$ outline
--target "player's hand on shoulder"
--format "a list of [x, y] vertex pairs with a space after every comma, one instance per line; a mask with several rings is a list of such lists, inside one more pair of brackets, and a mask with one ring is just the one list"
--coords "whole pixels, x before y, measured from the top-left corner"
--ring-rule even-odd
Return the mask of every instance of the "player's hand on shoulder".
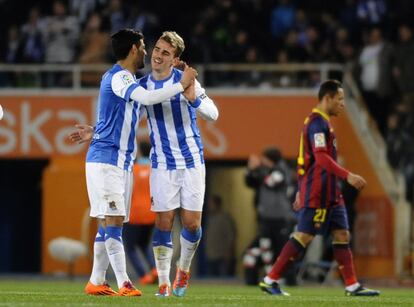
[[174, 66], [176, 69], [180, 69], [178, 70], [184, 71], [186, 66], [188, 66], [186, 62], [181, 60], [179, 60]]
[[361, 176], [357, 175], [358, 174], [349, 173], [347, 178], [347, 182], [355, 188], [359, 190], [363, 189], [367, 183], [365, 179]]
[[190, 103], [195, 101], [196, 99], [195, 85], [195, 81], [193, 80], [190, 85], [190, 86], [187, 87], [183, 93], [184, 96]]
[[295, 201], [293, 202], [292, 207], [294, 211], [298, 211], [300, 208], [300, 199], [299, 192], [297, 192], [295, 197]]
[[193, 68], [187, 65], [185, 65], [185, 67], [184, 71], [182, 75], [181, 81], [180, 81], [184, 89], [185, 89], [190, 86], [193, 81], [194, 81], [198, 74], [196, 70]]
[[92, 139], [94, 133], [94, 129], [92, 126], [86, 125], [80, 125], [78, 124], [74, 126], [78, 129], [77, 130], [69, 134], [69, 136], [68, 136], [71, 141], [76, 143], [81, 144], [88, 141]]

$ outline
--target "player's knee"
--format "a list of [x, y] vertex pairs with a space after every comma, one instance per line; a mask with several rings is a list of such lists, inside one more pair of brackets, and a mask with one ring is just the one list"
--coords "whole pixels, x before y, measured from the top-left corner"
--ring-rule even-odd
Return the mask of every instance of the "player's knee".
[[350, 240], [350, 234], [348, 230], [335, 230], [333, 233], [333, 241], [336, 242], [341, 242], [341, 243], [345, 242], [349, 242]]
[[183, 223], [183, 227], [190, 232], [193, 233], [197, 232], [200, 228], [200, 224], [196, 221], [190, 221], [192, 222], [188, 222], [184, 224]]
[[160, 230], [163, 231], [171, 231], [173, 226], [174, 216], [174, 215], [169, 212], [165, 213], [158, 213], [156, 216], [155, 226]]
[[300, 242], [303, 246], [307, 246], [313, 239], [314, 237], [315, 236], [310, 234], [301, 232], [297, 232], [294, 234], [294, 238]]

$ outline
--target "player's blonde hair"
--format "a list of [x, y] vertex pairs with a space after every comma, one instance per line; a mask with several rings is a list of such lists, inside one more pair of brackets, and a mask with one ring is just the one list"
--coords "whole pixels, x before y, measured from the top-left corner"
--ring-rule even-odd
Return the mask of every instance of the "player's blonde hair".
[[174, 31], [164, 31], [160, 38], [161, 39], [165, 41], [175, 48], [175, 56], [179, 58], [185, 49], [185, 46], [183, 38]]

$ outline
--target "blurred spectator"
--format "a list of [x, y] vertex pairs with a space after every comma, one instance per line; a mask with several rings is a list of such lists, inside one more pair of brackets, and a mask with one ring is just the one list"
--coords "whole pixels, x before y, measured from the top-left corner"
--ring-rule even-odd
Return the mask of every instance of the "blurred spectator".
[[125, 28], [126, 22], [126, 17], [124, 12], [123, 1], [121, 0], [109, 0], [109, 4], [108, 7], [104, 13], [110, 20], [111, 27], [110, 30], [111, 33], [115, 33], [120, 30], [124, 28]]
[[385, 20], [387, 9], [386, 1], [382, 0], [359, 0], [357, 6], [357, 16], [360, 23], [364, 26], [368, 26], [368, 27], [376, 25], [381, 25]]
[[399, 171], [405, 177], [406, 191], [406, 199], [412, 203], [414, 199], [413, 195], [414, 191], [414, 146], [411, 145], [414, 144], [414, 127], [413, 106], [405, 103], [399, 103], [388, 117], [386, 141], [387, 145], [387, 154], [388, 160], [393, 168]]
[[[110, 55], [110, 36], [103, 24], [101, 16], [97, 13], [93, 13], [89, 18], [81, 37], [81, 52], [79, 56], [78, 62], [82, 64], [101, 63], [108, 63], [110, 60], [109, 53]], [[98, 86], [101, 79], [101, 72], [84, 72], [81, 77], [82, 85], [85, 86]]]
[[195, 25], [188, 41], [188, 50], [191, 55], [191, 59], [190, 59], [192, 63], [206, 63], [211, 62], [211, 54], [209, 50], [209, 38], [206, 31], [206, 27], [203, 22], [199, 21]]
[[37, 7], [33, 7], [29, 13], [29, 18], [27, 22], [21, 27], [21, 57], [22, 55], [21, 61], [25, 63], [41, 63], [43, 60], [45, 51], [43, 42], [42, 37], [42, 23], [39, 10]]
[[136, 3], [130, 10], [129, 18], [126, 22], [127, 26], [138, 31], [140, 31], [144, 34], [147, 45], [153, 45], [158, 35], [159, 30], [160, 26], [158, 17], [154, 14], [143, 8], [145, 7]]
[[[45, 43], [45, 63], [72, 63], [75, 58], [78, 46], [80, 26], [76, 17], [67, 15], [67, 9], [63, 1], [59, 0], [55, 0], [53, 3], [53, 15], [45, 18], [44, 27], [42, 27], [44, 43]], [[64, 87], [70, 85], [70, 75], [66, 73], [48, 73], [46, 76], [46, 86], [53, 86]]]
[[353, 39], [356, 39], [359, 34], [358, 31], [359, 30], [358, 25], [357, 13], [356, 0], [346, 0], [344, 6], [339, 9], [339, 17], [341, 22], [350, 34]]
[[399, 43], [396, 48], [394, 74], [395, 79], [396, 77], [397, 84], [401, 94], [403, 103], [408, 104], [411, 112], [414, 108], [414, 45], [412, 29], [406, 25], [402, 25], [398, 28], [399, 38]]
[[360, 71], [359, 80], [361, 84], [362, 94], [367, 105], [368, 109], [376, 121], [381, 133], [385, 136], [386, 124], [386, 117], [391, 104], [393, 95], [395, 94], [391, 72], [394, 53], [393, 48], [391, 44], [383, 40], [382, 33], [379, 28], [375, 27], [369, 31], [368, 40], [359, 57], [359, 65]]
[[15, 63], [19, 62], [19, 57], [18, 52], [20, 40], [20, 35], [17, 26], [11, 26], [8, 30], [7, 44], [7, 48], [5, 54], [5, 62], [8, 63]]
[[76, 17], [67, 15], [67, 9], [63, 1], [59, 0], [55, 0], [53, 3], [53, 15], [45, 18], [45, 25], [42, 27], [44, 39], [46, 47], [46, 55], [45, 59], [46, 63], [71, 63], [75, 58], [80, 29], [78, 21]]
[[82, 26], [86, 23], [87, 20], [89, 15], [94, 11], [96, 12], [99, 9], [103, 7], [103, 5], [108, 1], [106, 0], [69, 0], [69, 10], [71, 15], [77, 16], [77, 17], [79, 21]]
[[234, 221], [230, 214], [223, 210], [222, 198], [217, 195], [213, 195], [208, 202], [208, 215], [206, 225], [206, 253], [208, 264], [208, 272], [210, 276], [233, 276], [235, 272], [235, 249], [236, 229]]
[[295, 20], [295, 13], [296, 15], [295, 9], [290, 0], [280, 0], [278, 5], [275, 6], [271, 13], [271, 23], [270, 21], [271, 33], [274, 38], [280, 38], [291, 29], [293, 28]]
[[[270, 269], [272, 264], [291, 234], [295, 222], [295, 218], [288, 195], [288, 185], [291, 184], [291, 173], [282, 157], [280, 150], [275, 147], [268, 147], [262, 153], [260, 157], [253, 155], [249, 157], [245, 180], [248, 187], [255, 189], [255, 204], [257, 212], [258, 224], [258, 234], [256, 239], [251, 243], [244, 256], [245, 276], [247, 284], [257, 284], [262, 266], [267, 274]], [[285, 273], [286, 282], [291, 285], [296, 284], [296, 279], [294, 270], [292, 268]]]
[[[152, 251], [149, 245], [155, 223], [155, 214], [151, 210], [151, 201], [149, 184], [149, 180], [151, 163], [149, 157], [151, 146], [148, 142], [141, 142], [139, 145], [141, 156], [136, 162], [133, 169], [134, 177], [134, 181], [129, 222], [124, 227], [124, 241], [125, 251], [128, 256], [131, 263], [139, 278], [139, 284], [150, 284], [157, 282], [157, 271], [155, 267], [154, 257]], [[136, 248], [140, 250], [141, 256], [145, 256], [145, 260], [138, 254]]]

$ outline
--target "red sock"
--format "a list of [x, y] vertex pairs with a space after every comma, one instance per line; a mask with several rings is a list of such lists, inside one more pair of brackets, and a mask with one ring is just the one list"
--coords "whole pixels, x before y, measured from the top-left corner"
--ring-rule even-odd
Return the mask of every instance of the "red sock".
[[293, 236], [284, 246], [279, 256], [276, 260], [267, 276], [272, 279], [276, 280], [280, 279], [283, 272], [288, 265], [289, 264], [296, 259], [296, 257], [305, 249]]
[[357, 283], [357, 280], [354, 267], [353, 258], [352, 252], [348, 244], [333, 244], [334, 257], [337, 262], [339, 266], [339, 270], [341, 274], [346, 286], [348, 286]]

